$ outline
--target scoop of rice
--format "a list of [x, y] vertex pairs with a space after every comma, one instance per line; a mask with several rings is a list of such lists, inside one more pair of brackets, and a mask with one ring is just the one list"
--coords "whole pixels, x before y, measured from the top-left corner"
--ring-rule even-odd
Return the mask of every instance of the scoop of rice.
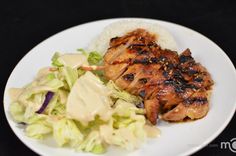
[[177, 45], [174, 39], [170, 33], [164, 28], [160, 26], [157, 22], [151, 22], [143, 20], [139, 19], [141, 20], [124, 20], [116, 22], [113, 23], [104, 28], [104, 29], [101, 34], [96, 37], [89, 45], [87, 49], [89, 51], [97, 51], [102, 53], [103, 54], [106, 52], [109, 47], [109, 43], [111, 38], [124, 35], [127, 33], [132, 31], [138, 28], [142, 28], [156, 35], [157, 37], [157, 44], [163, 49], [168, 49], [176, 51], [177, 49]]

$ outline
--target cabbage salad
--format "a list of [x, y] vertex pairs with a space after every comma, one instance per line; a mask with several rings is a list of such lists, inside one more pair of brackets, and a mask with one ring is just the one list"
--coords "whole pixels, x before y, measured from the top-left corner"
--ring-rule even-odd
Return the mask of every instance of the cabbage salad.
[[132, 95], [116, 86], [114, 82], [106, 80], [103, 76], [103, 70], [96, 70], [102, 63], [102, 56], [97, 52], [86, 53], [83, 49], [79, 49], [77, 53], [61, 54], [57, 52], [52, 58], [52, 66], [43, 68], [39, 71], [33, 82], [21, 88], [11, 88], [9, 91], [11, 101], [10, 108], [10, 113], [15, 122], [23, 125], [25, 133], [29, 138], [42, 139], [52, 136], [56, 143], [60, 146], [64, 146], [74, 148], [75, 150], [95, 153], [98, 154], [104, 153], [109, 145], [115, 145], [130, 150], [140, 147], [141, 143], [145, 141], [147, 137], [155, 137], [159, 135], [159, 131], [157, 128], [147, 124], [146, 122], [144, 109], [137, 106], [143, 103], [140, 97]]

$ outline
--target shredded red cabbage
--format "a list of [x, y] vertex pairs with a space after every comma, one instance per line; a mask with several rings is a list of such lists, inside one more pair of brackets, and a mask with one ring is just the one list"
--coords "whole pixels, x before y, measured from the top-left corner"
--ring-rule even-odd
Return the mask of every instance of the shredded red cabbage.
[[42, 105], [38, 111], [35, 112], [39, 114], [43, 113], [43, 112], [46, 108], [50, 101], [53, 97], [54, 96], [54, 92], [48, 91], [45, 97], [45, 99]]

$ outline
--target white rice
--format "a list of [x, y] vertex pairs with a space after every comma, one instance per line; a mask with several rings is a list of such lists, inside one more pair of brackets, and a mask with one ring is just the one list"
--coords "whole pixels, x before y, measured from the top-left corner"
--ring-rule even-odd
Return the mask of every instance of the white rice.
[[174, 39], [170, 33], [156, 22], [149, 22], [144, 20], [138, 19], [134, 19], [136, 20], [124, 20], [116, 22], [113, 23], [104, 28], [103, 32], [94, 39], [89, 45], [87, 50], [90, 51], [97, 51], [102, 53], [103, 54], [106, 52], [109, 47], [109, 43], [111, 38], [119, 36], [121, 36], [138, 28], [142, 28], [156, 35], [157, 37], [157, 44], [163, 49], [168, 49], [176, 51], [177, 49], [177, 45]]

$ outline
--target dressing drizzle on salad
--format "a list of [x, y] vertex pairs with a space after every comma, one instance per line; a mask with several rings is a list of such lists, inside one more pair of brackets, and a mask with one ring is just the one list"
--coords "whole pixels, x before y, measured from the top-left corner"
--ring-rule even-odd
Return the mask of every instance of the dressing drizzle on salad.
[[107, 88], [103, 84], [95, 75], [90, 72], [86, 72], [84, 76], [83, 74], [75, 83], [68, 97], [66, 112], [67, 112], [68, 116], [81, 122], [86, 125], [90, 122], [94, 120], [96, 115], [98, 115], [102, 120], [107, 121], [112, 116], [111, 107], [112, 102], [109, 96], [112, 92]]
[[52, 63], [53, 67], [47, 67], [40, 69], [37, 75], [33, 81], [27, 85], [21, 88], [11, 88], [9, 91], [11, 101], [10, 108], [10, 112], [13, 119], [18, 123], [24, 125], [26, 136], [37, 139], [42, 139], [51, 135], [56, 142], [58, 146], [65, 146], [73, 148], [78, 151], [90, 152], [98, 154], [106, 152], [107, 145], [114, 145], [124, 148], [128, 150], [132, 150], [140, 147], [141, 142], [145, 141], [146, 137], [155, 137], [159, 135], [159, 131], [156, 127], [152, 127], [146, 124], [145, 113], [144, 109], [136, 106], [143, 102], [140, 97], [132, 95], [116, 86], [113, 81], [104, 81], [102, 73], [95, 71], [103, 67], [98, 65], [100, 65], [102, 57], [98, 52], [92, 52], [88, 54], [74, 53], [76, 54], [63, 54], [55, 53], [52, 59]]

